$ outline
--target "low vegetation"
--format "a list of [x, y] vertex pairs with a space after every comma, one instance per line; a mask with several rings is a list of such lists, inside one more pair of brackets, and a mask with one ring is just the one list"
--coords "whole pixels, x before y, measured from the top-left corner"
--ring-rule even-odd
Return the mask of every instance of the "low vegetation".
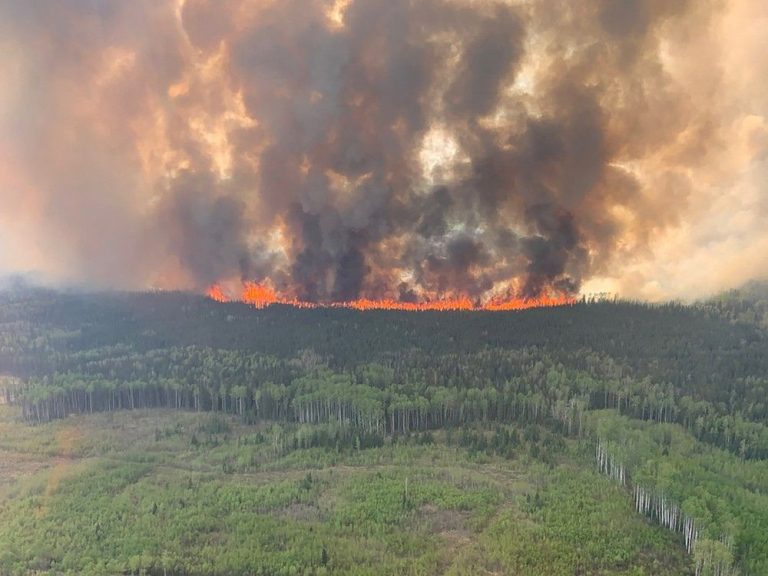
[[[556, 574], [627, 574], [686, 574], [691, 564], [675, 537], [634, 513], [631, 495], [595, 470], [574, 440], [556, 444], [545, 429], [477, 428], [462, 434], [405, 435], [368, 448], [347, 444], [275, 449], [275, 433], [288, 438], [306, 431], [304, 426], [266, 423], [246, 425], [235, 417], [153, 410], [77, 416], [38, 426], [20, 426], [18, 409], [2, 407], [0, 425], [16, 431], [2, 449], [35, 460], [36, 467], [14, 469], [0, 501], [0, 573], [131, 574], [465, 574], [491, 573]], [[496, 437], [520, 437], [511, 447], [492, 446]], [[313, 425], [319, 435], [337, 433], [326, 425]], [[478, 438], [488, 438], [484, 449], [478, 448]]]

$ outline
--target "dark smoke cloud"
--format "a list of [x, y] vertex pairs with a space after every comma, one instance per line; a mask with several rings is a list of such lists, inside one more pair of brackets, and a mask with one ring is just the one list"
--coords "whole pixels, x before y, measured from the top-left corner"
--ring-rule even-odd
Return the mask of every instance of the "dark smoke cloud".
[[248, 223], [244, 220], [245, 205], [242, 200], [228, 196], [213, 196], [210, 191], [217, 189], [216, 184], [208, 172], [201, 175], [182, 173], [173, 182], [162, 218], [175, 226], [168, 232], [172, 249], [177, 254], [183, 266], [194, 274], [194, 279], [202, 285], [210, 285], [239, 267], [241, 275], [251, 273], [251, 256], [244, 238], [248, 229]]
[[647, 253], [654, 236], [680, 225], [693, 187], [689, 174], [716, 148], [719, 134], [710, 96], [695, 99], [669, 70], [663, 51], [687, 35], [708, 28], [715, 6], [660, 0], [598, 1], [581, 3], [420, 0], [356, 0], [335, 3], [323, 0], [248, 1], [244, 0], [26, 1], [0, 0], [1, 45], [14, 61], [14, 89], [0, 90], [0, 131], [15, 138], [0, 149], [0, 160], [13, 168], [0, 194], [28, 222], [45, 261], [65, 263], [66, 272], [50, 264], [52, 274], [119, 286], [163, 285], [201, 288], [220, 280], [268, 281], [284, 293], [314, 301], [348, 300], [363, 296], [416, 300], [464, 294], [480, 301], [499, 295], [535, 296], [549, 290], [577, 293], [583, 282]]

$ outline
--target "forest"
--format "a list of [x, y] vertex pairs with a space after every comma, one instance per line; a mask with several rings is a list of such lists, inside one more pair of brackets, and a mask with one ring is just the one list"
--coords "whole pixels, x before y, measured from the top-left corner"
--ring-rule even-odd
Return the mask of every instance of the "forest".
[[[768, 573], [768, 353], [765, 285], [755, 284], [691, 306], [583, 299], [573, 305], [511, 312], [363, 311], [274, 305], [263, 309], [178, 292], [88, 293], [15, 286], [0, 292], [0, 389], [5, 457], [33, 453], [30, 473], [13, 472], [0, 494], [0, 573], [50, 572], [109, 574], [341, 573], [472, 574], [482, 570], [527, 574], [634, 574], [759, 575]], [[61, 540], [45, 541], [56, 515], [69, 515]], [[370, 542], [365, 559], [352, 552], [359, 529]], [[145, 542], [125, 542], [125, 521], [145, 535]], [[69, 462], [68, 471], [50, 490], [50, 475]], [[269, 525], [279, 542], [255, 537]], [[75, 542], [83, 556], [65, 552]], [[175, 470], [185, 479], [168, 483]], [[460, 553], [448, 557], [458, 538]], [[130, 500], [147, 509], [131, 510]]]

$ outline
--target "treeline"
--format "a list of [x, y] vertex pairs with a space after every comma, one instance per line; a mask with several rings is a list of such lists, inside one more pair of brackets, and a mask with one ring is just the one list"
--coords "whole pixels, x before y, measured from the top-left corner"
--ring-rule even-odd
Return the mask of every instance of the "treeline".
[[427, 363], [431, 357], [502, 349], [543, 348], [559, 363], [567, 364], [587, 351], [612, 360], [634, 376], [673, 386], [678, 396], [689, 395], [766, 419], [765, 396], [750, 393], [756, 383], [752, 380], [768, 374], [768, 335], [761, 327], [724, 318], [711, 307], [674, 304], [655, 305], [621, 302], [594, 302], [553, 309], [535, 309], [518, 312], [435, 312], [419, 313], [333, 309], [299, 309], [288, 306], [274, 306], [259, 310], [240, 304], [220, 304], [194, 295], [175, 293], [119, 294], [66, 294], [29, 290], [0, 293], [0, 363], [14, 374], [28, 376], [81, 370], [72, 365], [85, 359], [71, 356], [74, 352], [129, 348], [140, 355], [152, 350], [192, 346], [267, 355], [283, 359], [295, 358], [300, 350], [313, 350], [337, 371], [419, 350]]
[[749, 323], [763, 327], [768, 329], [768, 280], [751, 281], [740, 288], [728, 291], [698, 305], [702, 308], [709, 311], [719, 317], [726, 318], [734, 322]]
[[[326, 369], [317, 369], [285, 385], [268, 382], [254, 387], [226, 382], [217, 387], [209, 383], [190, 386], [180, 379], [156, 378], [150, 383], [140, 380], [120, 381], [73, 374], [58, 374], [17, 384], [11, 396], [21, 405], [24, 417], [34, 422], [42, 422], [72, 414], [126, 409], [165, 408], [238, 414], [246, 421], [265, 420], [304, 423], [333, 423], [367, 431], [403, 434], [477, 422], [491, 421], [552, 422], [572, 433], [578, 433], [583, 413], [587, 408], [588, 397], [566, 398], [567, 390], [548, 390], [529, 395], [523, 380], [510, 381], [499, 387], [453, 387], [407, 384], [399, 386], [388, 380], [377, 386], [369, 382], [357, 383], [353, 375], [332, 373]], [[377, 373], [375, 365], [370, 370]]]
[[[154, 407], [237, 414], [246, 421], [267, 420], [306, 423], [334, 422], [368, 431], [399, 433], [429, 430], [475, 422], [547, 422], [568, 435], [581, 435], [585, 412], [606, 407], [634, 418], [662, 423], [679, 423], [701, 440], [726, 449], [746, 459], [768, 458], [768, 427], [709, 403], [675, 395], [674, 387], [655, 385], [647, 379], [637, 381], [628, 376], [620, 377], [609, 360], [592, 359], [593, 367], [587, 371], [562, 366], [538, 350], [485, 352], [481, 354], [433, 359], [432, 367], [423, 366], [417, 354], [415, 366], [404, 357], [391, 366], [365, 364], [345, 373], [335, 373], [310, 354], [286, 363], [275, 358], [190, 348], [163, 353], [156, 351], [142, 358], [116, 362], [132, 366], [120, 380], [112, 362], [98, 362], [100, 370], [88, 374], [66, 373], [26, 379], [6, 388], [5, 397], [20, 404], [28, 421], [43, 422], [69, 414]], [[465, 367], [476, 366], [473, 377], [462, 377]], [[482, 373], [493, 365], [496, 379]]]
[[768, 461], [744, 461], [732, 455], [714, 448], [705, 449], [693, 442], [679, 427], [641, 422], [604, 411], [589, 414], [585, 425], [588, 435], [594, 439], [596, 446], [595, 457], [598, 469], [632, 491], [637, 511], [672, 531], [680, 533], [686, 548], [693, 557], [696, 574], [717, 576], [764, 574], [768, 568], [768, 501], [764, 496], [768, 491]]

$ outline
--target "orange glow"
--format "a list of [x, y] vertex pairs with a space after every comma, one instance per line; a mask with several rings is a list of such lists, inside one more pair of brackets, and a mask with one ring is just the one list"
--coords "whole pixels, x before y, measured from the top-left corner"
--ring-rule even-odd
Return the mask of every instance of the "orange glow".
[[515, 298], [504, 300], [493, 300], [487, 303], [482, 308], [486, 310], [497, 311], [520, 310], [531, 308], [560, 306], [573, 304], [577, 301], [574, 297], [561, 294], [557, 295], [543, 294], [534, 298]]
[[518, 298], [498, 299], [477, 305], [468, 297], [461, 297], [419, 302], [406, 302], [389, 299], [378, 300], [363, 298], [346, 302], [336, 302], [328, 304], [320, 304], [282, 297], [270, 286], [253, 282], [244, 282], [239, 297], [233, 298], [228, 297], [220, 285], [216, 284], [207, 289], [206, 296], [218, 302], [239, 301], [258, 308], [264, 308], [273, 304], [289, 305], [300, 308], [345, 308], [363, 311], [372, 310], [392, 310], [416, 312], [421, 311], [475, 311], [479, 310], [494, 311], [505, 311], [522, 310], [532, 308], [570, 305], [576, 302], [575, 297], [559, 294], [545, 294], [535, 298]]
[[224, 293], [222, 289], [219, 285], [213, 285], [207, 290], [206, 295], [209, 298], [215, 301], [224, 303], [229, 301], [229, 299]]
[[380, 310], [384, 309], [389, 310], [416, 311], [439, 310], [471, 310], [476, 309], [469, 298], [457, 298], [451, 299], [413, 303], [415, 302], [405, 302], [388, 299], [378, 300], [362, 299], [334, 304], [334, 306], [349, 308], [360, 310]]
[[251, 282], [246, 282], [244, 285], [242, 294], [240, 299], [244, 302], [252, 305], [258, 308], [262, 308], [271, 304], [279, 302], [277, 295], [273, 290], [263, 285]]

